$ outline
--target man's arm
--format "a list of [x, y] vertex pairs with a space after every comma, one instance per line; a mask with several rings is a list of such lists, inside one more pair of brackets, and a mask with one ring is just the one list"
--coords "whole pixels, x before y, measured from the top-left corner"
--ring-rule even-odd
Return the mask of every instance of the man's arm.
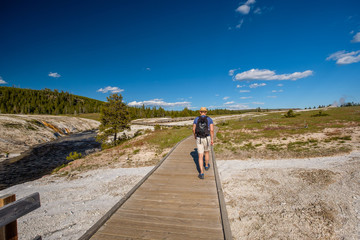
[[214, 124], [210, 124], [210, 131], [211, 141], [211, 145], [215, 144], [214, 143]]
[[194, 137], [196, 140], [195, 130], [196, 128], [196, 124], [193, 124], [193, 131]]

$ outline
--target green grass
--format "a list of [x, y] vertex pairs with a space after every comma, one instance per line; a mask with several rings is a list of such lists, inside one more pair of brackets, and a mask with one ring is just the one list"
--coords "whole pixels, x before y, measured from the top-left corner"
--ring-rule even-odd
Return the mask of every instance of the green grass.
[[139, 148], [144, 145], [150, 145], [151, 148], [154, 149], [157, 154], [162, 154], [165, 149], [170, 148], [174, 146], [180, 141], [189, 136], [192, 135], [192, 127], [184, 127], [174, 126], [172, 127], [162, 127], [159, 129], [152, 131], [147, 131], [145, 136], [144, 134], [141, 138], [136, 137], [133, 139], [131, 144], [126, 141], [118, 146], [122, 149], [134, 148], [132, 154], [137, 154], [140, 150]]
[[273, 151], [278, 151], [283, 150], [282, 145], [278, 144], [267, 144], [266, 147], [266, 149]]
[[192, 130], [190, 128], [186, 127], [171, 127], [173, 128], [169, 128], [155, 131], [144, 138], [144, 141], [151, 145], [155, 147], [160, 151], [164, 150], [164, 149], [173, 147], [174, 145], [186, 137], [190, 136], [192, 134]]
[[[327, 116], [318, 117], [316, 118], [312, 117], [314, 113], [313, 111], [301, 112], [296, 118], [284, 118], [281, 113], [270, 113], [267, 115], [254, 118], [250, 120], [243, 119], [242, 121], [234, 120], [228, 120], [229, 124], [223, 127], [219, 126], [221, 135], [220, 140], [239, 142], [260, 138], [278, 138], [280, 137], [285, 138], [297, 134], [302, 134], [320, 132], [326, 128], [340, 128], [345, 126], [350, 123], [360, 126], [360, 107], [345, 107], [341, 108], [333, 108], [326, 111]], [[244, 129], [252, 131], [252, 133], [244, 133], [236, 132], [236, 130], [242, 130]]]
[[[272, 144], [273, 139], [283, 140], [292, 139], [290, 138], [313, 133], [322, 133], [324, 129], [352, 127], [360, 126], [360, 106], [352, 107], [330, 108], [328, 110], [314, 111], [306, 111], [296, 113], [296, 117], [286, 119], [283, 115], [287, 112], [279, 113], [275, 113], [269, 112], [265, 115], [256, 117], [243, 117], [240, 122], [239, 119], [228, 120], [226, 124], [218, 124], [219, 129], [215, 146], [215, 151], [220, 152], [234, 148], [231, 144], [239, 146], [241, 150], [250, 151], [262, 145], [254, 146], [244, 145], [244, 142], [249, 142], [255, 140], [260, 140], [266, 142], [265, 149], [273, 151], [291, 151], [295, 152], [306, 151], [311, 151], [314, 149], [321, 149], [321, 143], [329, 143], [333, 141], [341, 144], [351, 140], [351, 136], [342, 136], [340, 131], [335, 131], [333, 135], [322, 141], [315, 139], [311, 139], [304, 141], [293, 142], [286, 145]], [[349, 149], [343, 149], [344, 151]]]
[[99, 121], [100, 121], [100, 113], [89, 113], [85, 114], [76, 114], [78, 115], [70, 114], [65, 114], [64, 116], [74, 117], [78, 117], [88, 119]]
[[22, 124], [14, 123], [4, 123], [3, 126], [7, 128], [10, 128], [19, 129], [23, 128], [23, 125]]

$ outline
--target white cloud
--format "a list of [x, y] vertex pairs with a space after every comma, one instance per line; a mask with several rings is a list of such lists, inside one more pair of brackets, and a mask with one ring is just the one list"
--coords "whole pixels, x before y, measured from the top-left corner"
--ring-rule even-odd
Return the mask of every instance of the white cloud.
[[226, 100], [230, 98], [230, 97], [227, 96], [222, 99], [225, 100]]
[[7, 82], [3, 80], [1, 76], [0, 77], [0, 84], [7, 84]]
[[250, 7], [247, 5], [245, 4], [240, 6], [235, 10], [238, 12], [242, 14], [247, 15], [250, 11]]
[[251, 91], [249, 90], [241, 90], [238, 92], [242, 93], [246, 93]]
[[230, 69], [228, 73], [230, 75], [228, 76], [233, 76], [235, 71], [238, 69]]
[[251, 88], [254, 88], [266, 86], [266, 84], [265, 83], [257, 84], [259, 83], [255, 83], [248, 86]]
[[218, 95], [220, 94], [215, 94], [216, 97], [220, 96]]
[[283, 92], [283, 90], [272, 90], [273, 93], [279, 92]]
[[335, 60], [337, 64], [342, 65], [348, 64], [355, 63], [360, 61], [360, 50], [357, 51], [347, 52], [344, 50], [343, 51], [339, 51], [332, 54], [325, 60]]
[[255, 0], [248, 0], [245, 4], [248, 5], [253, 4], [257, 1]]
[[282, 84], [277, 84], [277, 86], [281, 87], [285, 85]]
[[250, 11], [250, 5], [255, 3], [257, 1], [253, 0], [248, 0], [246, 3], [240, 6], [236, 9], [236, 11], [241, 13], [245, 15], [247, 15]]
[[151, 68], [147, 67], [146, 69], [147, 71], [151, 71]]
[[252, 102], [252, 104], [262, 105], [266, 103], [260, 102]]
[[235, 75], [234, 81], [235, 80], [241, 81], [244, 80], [296, 80], [298, 79], [307, 77], [312, 75], [314, 71], [308, 70], [307, 70], [303, 72], [296, 72], [289, 74], [284, 74], [276, 75], [275, 72], [267, 69], [252, 69]]
[[262, 10], [258, 7], [258, 8], [254, 10], [255, 15], [256, 14], [260, 14], [258, 15], [262, 14]]
[[240, 29], [242, 25], [244, 22], [244, 21], [245, 20], [241, 19], [238, 25], [235, 26], [235, 28]]
[[240, 99], [249, 99], [253, 97], [250, 96], [248, 97], [240, 97]]
[[238, 85], [235, 87], [240, 88], [245, 87], [245, 85]]
[[235, 101], [232, 101], [224, 103], [224, 105], [227, 105], [235, 103], [233, 102]]
[[115, 93], [119, 93], [124, 91], [124, 89], [121, 89], [117, 87], [113, 87], [109, 86], [105, 88], [103, 88], [105, 89], [101, 88], [96, 91], [99, 92], [106, 93], [110, 91], [110, 92]]
[[154, 99], [152, 100], [144, 101], [140, 102], [134, 101], [127, 104], [130, 106], [143, 106], [141, 105], [150, 106], [154, 106], [169, 107], [173, 107], [177, 106], [182, 107], [190, 107], [190, 102], [182, 101], [184, 102], [172, 102], [174, 103], [169, 102], [165, 102], [161, 99]]
[[235, 110], [245, 109], [249, 109], [249, 106], [244, 104], [231, 104], [233, 105], [228, 105], [225, 107], [226, 109]]
[[51, 77], [57, 78], [61, 77], [61, 75], [57, 73], [53, 73], [51, 72], [47, 75]]
[[359, 32], [355, 34], [351, 42], [356, 43], [360, 42], [360, 32]]

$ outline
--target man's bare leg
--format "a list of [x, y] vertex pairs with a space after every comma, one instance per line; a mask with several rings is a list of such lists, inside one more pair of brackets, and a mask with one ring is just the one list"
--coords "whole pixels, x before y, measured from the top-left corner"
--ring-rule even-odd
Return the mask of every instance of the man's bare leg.
[[197, 154], [199, 155], [199, 161], [198, 159], [200, 169], [200, 173], [203, 174], [204, 173], [203, 158], [204, 154], [202, 153]]
[[204, 152], [205, 156], [205, 166], [207, 167], [209, 163], [209, 151], [206, 151]]

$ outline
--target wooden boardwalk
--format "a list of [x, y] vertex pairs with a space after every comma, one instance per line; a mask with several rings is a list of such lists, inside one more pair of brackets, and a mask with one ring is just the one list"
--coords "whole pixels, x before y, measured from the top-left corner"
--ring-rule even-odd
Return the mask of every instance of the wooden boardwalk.
[[[198, 179], [198, 172], [196, 144], [192, 136], [181, 142], [148, 178], [136, 188], [129, 198], [122, 203], [118, 209], [112, 213], [110, 213], [111, 217], [107, 221], [96, 228], [97, 232], [91, 236], [93, 240], [133, 239], [224, 239], [227, 234], [224, 234], [223, 221], [221, 211], [219, 201], [218, 189], [215, 177], [217, 170], [214, 171], [213, 157], [210, 159], [211, 167], [209, 171], [205, 171], [205, 180]], [[88, 239], [89, 237], [81, 238], [82, 239]]]

